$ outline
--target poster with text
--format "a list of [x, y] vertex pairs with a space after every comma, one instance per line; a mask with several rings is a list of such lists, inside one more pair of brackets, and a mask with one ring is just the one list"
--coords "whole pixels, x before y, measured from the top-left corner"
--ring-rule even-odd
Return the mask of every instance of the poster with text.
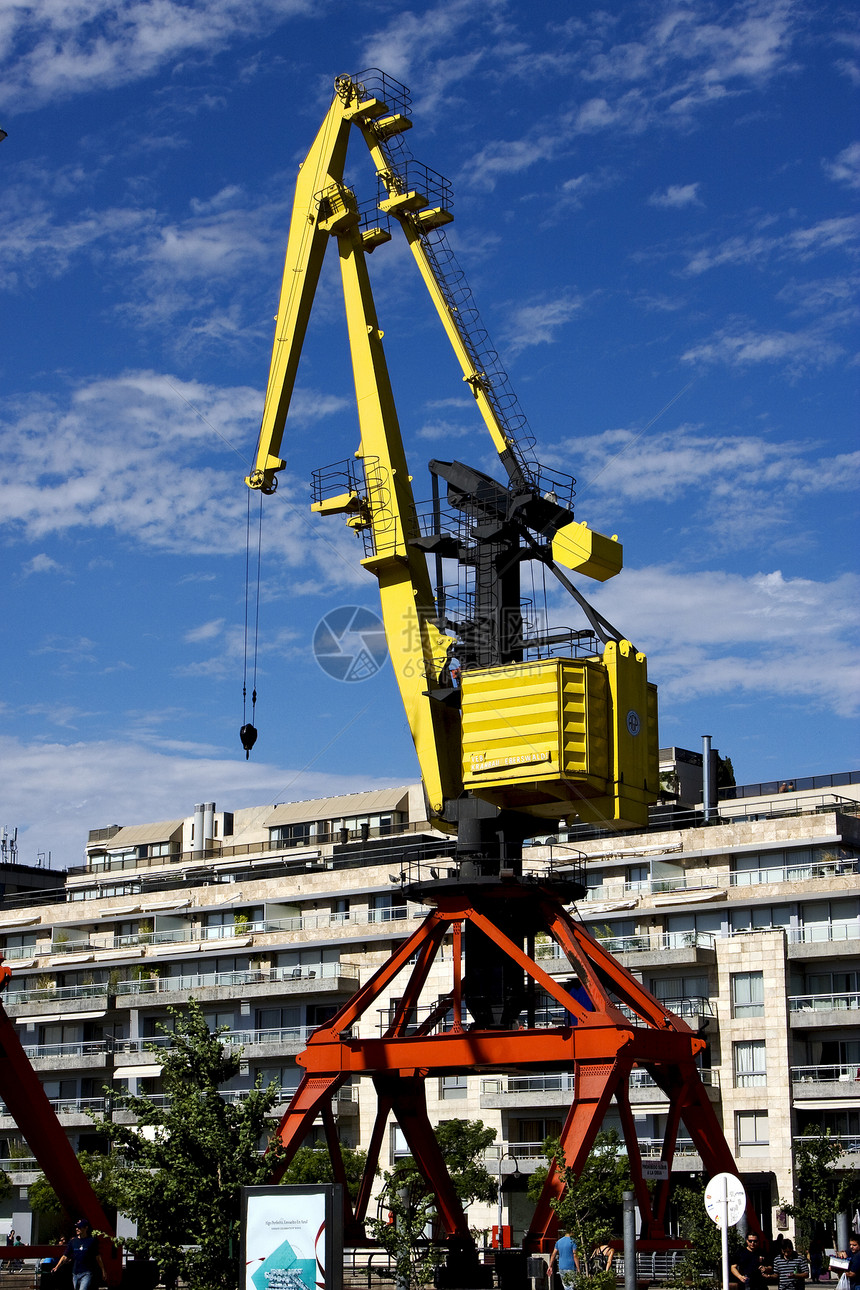
[[268, 1186], [243, 1188], [242, 1243], [242, 1290], [341, 1290], [343, 1265], [342, 1188], [338, 1185], [313, 1186]]

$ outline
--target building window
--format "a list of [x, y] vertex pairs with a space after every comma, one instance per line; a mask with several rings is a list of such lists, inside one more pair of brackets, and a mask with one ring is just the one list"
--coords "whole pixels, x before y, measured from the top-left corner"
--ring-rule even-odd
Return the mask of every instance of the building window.
[[454, 1100], [467, 1098], [468, 1093], [467, 1076], [463, 1075], [442, 1076], [439, 1082], [440, 1086], [439, 1093], [440, 1098], [444, 1100]]
[[746, 1017], [756, 1017], [764, 1015], [764, 995], [763, 972], [738, 972], [731, 975], [732, 1016], [737, 1018]]
[[768, 1111], [741, 1111], [736, 1113], [736, 1127], [737, 1149], [739, 1155], [764, 1155], [769, 1145]]
[[390, 1164], [395, 1164], [397, 1160], [411, 1156], [411, 1152], [405, 1138], [402, 1130], [399, 1124], [394, 1123], [390, 1125]]
[[736, 1042], [733, 1046], [733, 1059], [735, 1086], [739, 1088], [762, 1086], [766, 1085], [766, 1044], [764, 1040]]

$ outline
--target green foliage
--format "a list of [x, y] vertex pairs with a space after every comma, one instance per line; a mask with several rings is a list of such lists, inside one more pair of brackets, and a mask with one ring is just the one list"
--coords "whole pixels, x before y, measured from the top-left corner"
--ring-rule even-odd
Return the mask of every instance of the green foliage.
[[736, 783], [732, 762], [730, 757], [723, 758], [718, 755], [717, 759], [716, 778], [716, 785], [718, 789], [725, 787], [733, 787]]
[[[597, 1269], [592, 1253], [613, 1236], [613, 1229], [619, 1223], [624, 1191], [631, 1187], [628, 1161], [619, 1136], [615, 1129], [597, 1133], [594, 1144], [578, 1176], [567, 1164], [558, 1138], [549, 1138], [544, 1145], [544, 1153], [550, 1163], [554, 1162], [565, 1187], [562, 1194], [552, 1202], [561, 1230], [571, 1232], [576, 1243], [581, 1273], [576, 1279], [577, 1289], [600, 1290], [609, 1286], [606, 1271]], [[529, 1197], [537, 1202], [550, 1165], [537, 1169], [530, 1180]], [[610, 1269], [608, 1275], [614, 1286], [615, 1276]]]
[[835, 1214], [853, 1205], [853, 1197], [856, 1192], [860, 1172], [854, 1169], [835, 1172], [834, 1166], [843, 1151], [840, 1140], [818, 1126], [810, 1125], [803, 1132], [804, 1140], [798, 1145], [795, 1155], [795, 1195], [793, 1203], [783, 1202], [783, 1208], [795, 1221], [796, 1240], [799, 1249], [806, 1249], [818, 1223], [825, 1224], [828, 1231], [832, 1230]]
[[[329, 1184], [335, 1182], [331, 1159], [328, 1150], [324, 1147], [303, 1146], [298, 1149], [281, 1180], [282, 1185], [306, 1185]], [[341, 1152], [347, 1180], [348, 1191], [353, 1202], [356, 1200], [367, 1157], [367, 1152], [342, 1145]]]
[[381, 1203], [391, 1218], [369, 1219], [367, 1225], [370, 1233], [390, 1256], [396, 1268], [396, 1279], [398, 1286], [420, 1287], [432, 1281], [437, 1254], [427, 1236], [427, 1231], [436, 1216], [434, 1197], [426, 1191], [412, 1190], [407, 1186], [395, 1188], [392, 1173], [385, 1172]]
[[114, 1107], [131, 1112], [138, 1122], [131, 1126], [95, 1119], [99, 1128], [109, 1135], [128, 1163], [121, 1182], [121, 1207], [138, 1225], [138, 1237], [124, 1244], [156, 1261], [163, 1273], [178, 1273], [192, 1290], [233, 1290], [238, 1285], [241, 1187], [267, 1182], [280, 1150], [272, 1145], [266, 1158], [259, 1153], [260, 1141], [271, 1137], [271, 1111], [280, 1095], [276, 1083], [263, 1090], [260, 1082], [239, 1104], [226, 1101], [218, 1090], [239, 1072], [240, 1050], [225, 1048], [217, 1038], [224, 1028], [211, 1033], [197, 1004], [192, 998], [185, 1009], [171, 1008], [170, 1051], [157, 1050], [163, 1061], [162, 1082], [165, 1105], [156, 1105], [149, 1096], [114, 1092]]
[[[673, 1192], [672, 1200], [677, 1209], [679, 1235], [691, 1242], [691, 1248], [685, 1251], [675, 1266], [671, 1280], [674, 1285], [691, 1285], [696, 1290], [711, 1290], [721, 1277], [721, 1230], [707, 1215], [704, 1204], [704, 1184], [699, 1187], [682, 1187]], [[736, 1227], [731, 1227], [728, 1234], [730, 1264], [733, 1260], [741, 1242]]]
[[[122, 1186], [125, 1169], [118, 1157], [110, 1154], [81, 1152], [78, 1156], [78, 1162], [104, 1210], [110, 1215], [121, 1205], [123, 1194]], [[50, 1243], [62, 1234], [72, 1236], [71, 1224], [75, 1217], [64, 1209], [44, 1174], [40, 1174], [28, 1188], [28, 1197], [32, 1211], [39, 1214], [39, 1235], [42, 1242]]]
[[[437, 1256], [425, 1233], [435, 1217], [435, 1198], [413, 1160], [410, 1156], [398, 1161], [392, 1170], [385, 1172], [380, 1207], [393, 1217], [391, 1222], [381, 1218], [369, 1220], [368, 1227], [372, 1235], [389, 1254], [396, 1265], [398, 1282], [418, 1287], [431, 1279]], [[482, 1121], [454, 1119], [440, 1124], [434, 1131], [454, 1189], [464, 1208], [477, 1199], [491, 1204], [498, 1198], [497, 1184], [482, 1162], [483, 1153], [496, 1137], [496, 1130], [485, 1126]]]

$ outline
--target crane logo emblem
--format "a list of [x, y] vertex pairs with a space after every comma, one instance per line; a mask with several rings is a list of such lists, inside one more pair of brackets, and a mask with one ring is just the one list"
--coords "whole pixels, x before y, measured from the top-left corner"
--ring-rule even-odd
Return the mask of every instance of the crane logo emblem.
[[313, 655], [324, 672], [338, 681], [353, 682], [371, 679], [385, 663], [388, 652], [383, 624], [379, 616], [366, 608], [352, 605], [339, 607], [328, 612], [318, 623], [314, 632], [312, 646]]
[[629, 734], [634, 737], [639, 734], [641, 727], [641, 720], [639, 715], [635, 709], [630, 709], [627, 714], [626, 719], [626, 726]]

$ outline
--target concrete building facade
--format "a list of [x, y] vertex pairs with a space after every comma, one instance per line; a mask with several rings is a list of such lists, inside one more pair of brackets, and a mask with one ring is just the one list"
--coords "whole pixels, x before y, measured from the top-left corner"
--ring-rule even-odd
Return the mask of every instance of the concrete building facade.
[[[284, 1107], [301, 1074], [295, 1060], [311, 1031], [343, 1004], [413, 929], [426, 910], [406, 899], [399, 876], [415, 865], [443, 862], [452, 844], [428, 823], [420, 784], [341, 797], [230, 811], [202, 803], [184, 819], [93, 829], [87, 842], [85, 863], [28, 892], [19, 877], [0, 903], [0, 950], [14, 972], [4, 1002], [62, 1123], [78, 1150], [96, 1146], [88, 1111], [111, 1112], [110, 1087], [161, 1094], [159, 1054], [170, 1044], [168, 1007], [196, 997], [211, 1025], [227, 1026], [224, 1042], [242, 1048], [241, 1071], [224, 1095], [240, 1099], [258, 1076], [279, 1082]], [[841, 1137], [844, 1166], [860, 1164], [860, 774], [804, 785], [797, 781], [724, 790], [706, 822], [696, 805], [679, 800], [655, 810], [649, 830], [621, 836], [569, 825], [550, 838], [540, 833], [526, 849], [525, 868], [586, 866], [588, 892], [576, 913], [628, 968], [707, 1039], [702, 1075], [766, 1230], [793, 1189], [793, 1151], [808, 1125], [826, 1127]], [[488, 1229], [502, 1218], [520, 1235], [528, 1219], [521, 1182], [541, 1161], [542, 1140], [560, 1127], [572, 1095], [566, 1075], [484, 1076], [464, 1073], [427, 1082], [431, 1117], [481, 1119], [498, 1130], [487, 1164], [505, 1183], [500, 1207], [469, 1214], [475, 1227]], [[15, 1184], [4, 1222], [27, 1237], [32, 1230], [25, 1189], [39, 1169], [11, 1118], [0, 1109], [0, 1163]], [[631, 1099], [643, 1154], [659, 1154], [668, 1103], [644, 1072], [634, 1072]], [[341, 1089], [335, 1106], [339, 1133], [350, 1145], [366, 1146], [377, 1105], [371, 1087], [357, 1083]], [[683, 1181], [703, 1168], [682, 1132], [673, 1172]], [[536, 947], [544, 966], [563, 975], [569, 968], [549, 939]], [[391, 1124], [382, 1166], [406, 1150], [398, 1128]], [[377, 1015], [363, 1020], [361, 1033], [381, 1033], [389, 1002], [383, 998]], [[426, 986], [430, 1001], [443, 989], [441, 970]], [[542, 1021], [558, 1023], [547, 999]]]

